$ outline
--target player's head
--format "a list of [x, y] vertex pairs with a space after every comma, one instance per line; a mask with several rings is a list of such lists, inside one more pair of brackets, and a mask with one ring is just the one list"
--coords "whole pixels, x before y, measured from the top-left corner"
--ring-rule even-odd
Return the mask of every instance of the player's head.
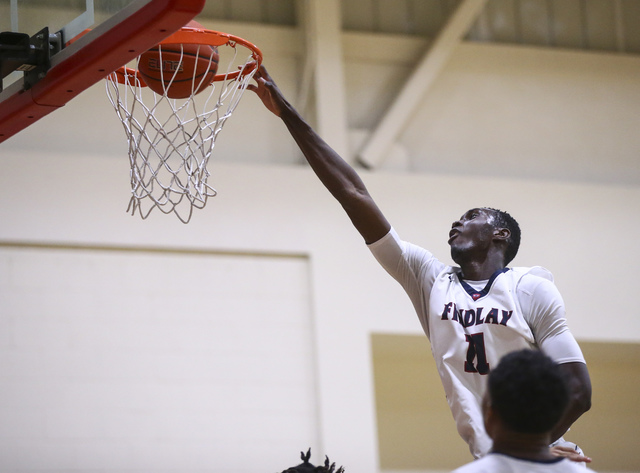
[[505, 265], [509, 264], [515, 257], [519, 249], [521, 238], [521, 231], [518, 223], [508, 212], [492, 208], [486, 208], [494, 213], [495, 217], [494, 222], [494, 228], [505, 228], [509, 230], [510, 234], [507, 240], [507, 246], [505, 252]]
[[471, 258], [484, 257], [489, 250], [499, 248], [503, 256], [503, 262], [505, 266], [512, 261], [518, 250], [520, 242], [520, 229], [518, 223], [506, 212], [486, 207], [469, 210], [452, 224], [449, 241], [452, 259], [457, 263], [462, 265]]
[[[569, 391], [559, 366], [540, 351], [526, 349], [506, 354], [490, 373], [488, 379], [488, 390], [485, 399], [486, 407], [499, 417], [500, 421], [511, 431], [529, 434], [543, 434], [551, 431], [562, 416], [569, 402]], [[488, 426], [487, 431], [491, 434], [491, 430]]]
[[305, 453], [301, 451], [301, 458], [303, 461], [303, 463], [285, 470], [281, 473], [344, 473], [343, 467], [339, 467], [336, 471], [335, 463], [330, 463], [329, 458], [325, 456], [325, 462], [323, 466], [315, 466], [309, 462], [311, 454], [310, 448], [305, 455]]

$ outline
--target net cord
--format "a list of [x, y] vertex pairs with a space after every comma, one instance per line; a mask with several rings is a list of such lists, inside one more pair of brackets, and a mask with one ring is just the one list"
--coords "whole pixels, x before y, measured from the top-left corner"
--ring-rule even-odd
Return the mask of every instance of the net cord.
[[[106, 81], [107, 94], [112, 105], [123, 126], [127, 138], [130, 164], [131, 197], [127, 209], [132, 215], [138, 214], [145, 220], [155, 208], [166, 214], [173, 213], [184, 223], [189, 223], [194, 209], [203, 209], [208, 198], [217, 195], [217, 191], [207, 182], [211, 176], [208, 166], [219, 133], [238, 105], [257, 68], [247, 69], [255, 59], [251, 53], [247, 58], [240, 57], [237, 45], [231, 41], [227, 46], [232, 48], [233, 54], [227, 65], [223, 80], [215, 81], [199, 94], [195, 93], [202, 85], [206, 72], [198, 82], [194, 74], [191, 85], [192, 95], [184, 99], [171, 99], [166, 95], [176, 77], [176, 73], [170, 78], [162, 76], [162, 81], [165, 85], [164, 94], [158, 94], [145, 87], [137, 74], [126, 74], [120, 84], [116, 73], [111, 74]], [[239, 69], [242, 73], [229, 80], [229, 75]], [[200, 54], [199, 48], [196, 61]]]

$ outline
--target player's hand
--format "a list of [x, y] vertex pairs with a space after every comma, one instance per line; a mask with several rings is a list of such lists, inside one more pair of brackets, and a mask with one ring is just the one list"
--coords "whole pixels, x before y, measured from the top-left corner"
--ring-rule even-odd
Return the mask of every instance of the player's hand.
[[575, 462], [579, 462], [590, 463], [592, 459], [584, 455], [580, 452], [575, 449], [568, 446], [561, 446], [557, 445], [550, 448], [552, 454], [555, 456], [568, 458], [570, 460]]
[[281, 116], [282, 110], [284, 106], [285, 100], [275, 83], [269, 75], [264, 65], [261, 65], [260, 67], [253, 77], [255, 80], [257, 85], [249, 84], [247, 88], [255, 92], [262, 101], [268, 110], [269, 110], [277, 116]]

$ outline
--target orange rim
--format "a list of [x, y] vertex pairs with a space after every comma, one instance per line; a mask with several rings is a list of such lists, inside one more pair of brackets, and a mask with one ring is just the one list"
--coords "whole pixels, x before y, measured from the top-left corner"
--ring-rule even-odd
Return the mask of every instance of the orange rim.
[[[159, 43], [160, 45], [173, 44], [192, 44], [213, 46], [215, 47], [227, 45], [231, 47], [238, 45], [244, 46], [252, 52], [252, 57], [254, 61], [249, 66], [235, 72], [220, 74], [216, 74], [212, 81], [234, 80], [240, 75], [246, 75], [250, 73], [260, 66], [263, 58], [260, 49], [253, 44], [239, 37], [233, 35], [210, 30], [190, 27], [185, 26]], [[117, 81], [122, 84], [126, 83], [127, 79], [135, 78], [143, 88], [147, 86], [143, 79], [137, 70], [124, 66], [115, 71]]]

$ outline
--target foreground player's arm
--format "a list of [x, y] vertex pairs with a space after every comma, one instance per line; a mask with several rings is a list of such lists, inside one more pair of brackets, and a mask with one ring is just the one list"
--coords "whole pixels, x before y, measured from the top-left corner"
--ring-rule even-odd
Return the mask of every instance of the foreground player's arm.
[[390, 225], [369, 194], [363, 182], [354, 169], [337, 154], [304, 120], [284, 97], [263, 66], [259, 70], [254, 77], [258, 85], [250, 85], [249, 89], [255, 91], [266, 107], [277, 116], [282, 119], [310, 165], [315, 173], [324, 185], [338, 201], [342, 206], [356, 228], [368, 244], [377, 241], [389, 232]]

